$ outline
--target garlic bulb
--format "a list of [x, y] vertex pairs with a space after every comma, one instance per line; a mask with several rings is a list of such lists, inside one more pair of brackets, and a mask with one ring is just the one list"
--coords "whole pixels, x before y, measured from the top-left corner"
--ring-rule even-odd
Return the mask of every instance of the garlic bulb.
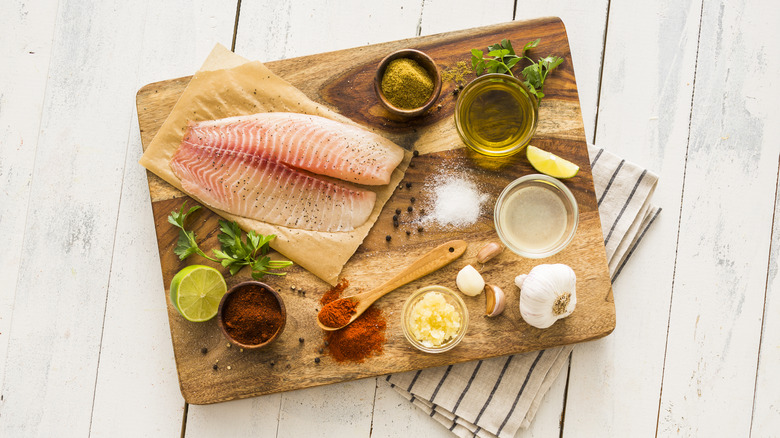
[[543, 264], [535, 267], [526, 275], [520, 275], [515, 278], [515, 283], [521, 290], [519, 305], [522, 318], [529, 324], [538, 328], [546, 328], [551, 326], [554, 322], [571, 314], [576, 306], [576, 276], [574, 272], [569, 266], [562, 264]]
[[484, 280], [477, 270], [471, 265], [466, 265], [457, 275], [456, 280], [456, 284], [459, 290], [464, 294], [468, 296], [476, 296], [481, 293], [485, 286]]

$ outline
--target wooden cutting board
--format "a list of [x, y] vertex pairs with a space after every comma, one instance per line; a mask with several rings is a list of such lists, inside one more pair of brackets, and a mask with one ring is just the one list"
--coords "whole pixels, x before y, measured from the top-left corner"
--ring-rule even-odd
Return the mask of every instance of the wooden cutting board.
[[[344, 268], [342, 275], [352, 283], [346, 295], [372, 289], [436, 245], [455, 238], [468, 240], [470, 246], [464, 256], [439, 271], [392, 292], [377, 303], [389, 322], [384, 353], [360, 363], [337, 363], [329, 357], [316, 321], [320, 297], [330, 286], [297, 266], [289, 269], [287, 277], [266, 276], [265, 281], [281, 293], [289, 314], [285, 331], [270, 347], [257, 351], [241, 351], [222, 337], [215, 320], [195, 324], [182, 319], [166, 297], [173, 345], [182, 395], [188, 403], [204, 404], [522, 352], [585, 341], [607, 335], [615, 328], [615, 310], [569, 45], [564, 25], [557, 17], [508, 23], [267, 63], [268, 67], [312, 98], [361, 124], [376, 128], [404, 148], [421, 151], [364, 242]], [[417, 288], [436, 283], [455, 289], [455, 275], [465, 264], [475, 264], [476, 253], [487, 241], [499, 241], [493, 227], [492, 205], [503, 187], [517, 177], [534, 172], [523, 155], [499, 161], [477, 156], [463, 148], [454, 126], [455, 87], [474, 78], [471, 72], [461, 81], [445, 81], [438, 107], [422, 118], [409, 121], [395, 120], [379, 106], [371, 85], [377, 63], [389, 52], [408, 47], [422, 50], [434, 58], [443, 72], [455, 68], [459, 61], [469, 62], [471, 48], [484, 48], [507, 37], [518, 47], [538, 37], [542, 42], [530, 56], [558, 55], [566, 60], [546, 80], [538, 130], [532, 144], [576, 162], [582, 170], [565, 184], [573, 191], [580, 208], [579, 228], [573, 241], [563, 252], [544, 260], [524, 259], [508, 251], [485, 265], [482, 271], [485, 280], [506, 290], [508, 302], [505, 312], [497, 318], [484, 317], [484, 295], [465, 298], [472, 321], [461, 345], [443, 354], [426, 354], [415, 350], [402, 336], [400, 314], [405, 298]], [[566, 263], [576, 271], [578, 303], [574, 314], [542, 331], [526, 324], [519, 315], [519, 291], [513, 284], [514, 277], [541, 263]], [[430, 184], [443, 177], [443, 168], [468, 172], [489, 199], [476, 225], [455, 230], [425, 229], [421, 232], [411, 222], [431, 200]], [[186, 200], [190, 206], [195, 202], [149, 172], [148, 176], [165, 290], [176, 272], [188, 264], [211, 264], [195, 255], [182, 263], [174, 253], [178, 230], [167, 223], [166, 217]], [[137, 109], [144, 150], [149, 144], [191, 78], [187, 77], [149, 84], [137, 92]], [[205, 251], [218, 247], [218, 215], [202, 208], [190, 223]], [[226, 275], [228, 286], [249, 278], [244, 270], [233, 277]], [[402, 210], [398, 229], [391, 221], [396, 209]], [[413, 204], [413, 213], [405, 211]]]

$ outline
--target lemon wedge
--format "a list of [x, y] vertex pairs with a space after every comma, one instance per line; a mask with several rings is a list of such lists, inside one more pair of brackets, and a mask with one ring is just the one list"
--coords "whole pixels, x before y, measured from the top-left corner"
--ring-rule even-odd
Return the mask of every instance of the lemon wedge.
[[529, 145], [526, 149], [526, 155], [531, 165], [538, 171], [542, 173], [556, 178], [563, 179], [574, 177], [579, 172], [579, 166], [571, 162], [544, 150]]

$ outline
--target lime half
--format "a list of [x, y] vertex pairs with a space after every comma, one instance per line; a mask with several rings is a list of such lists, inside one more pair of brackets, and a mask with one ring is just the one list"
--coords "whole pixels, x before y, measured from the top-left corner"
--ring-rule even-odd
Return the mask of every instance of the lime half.
[[564, 179], [574, 177], [579, 172], [579, 166], [571, 162], [541, 149], [528, 145], [526, 154], [529, 161], [536, 170], [544, 174], [557, 178]]
[[200, 322], [209, 320], [217, 314], [220, 301], [228, 289], [221, 273], [214, 268], [202, 265], [191, 265], [179, 271], [172, 280], [170, 287], [170, 297], [174, 306], [185, 319], [195, 322]]

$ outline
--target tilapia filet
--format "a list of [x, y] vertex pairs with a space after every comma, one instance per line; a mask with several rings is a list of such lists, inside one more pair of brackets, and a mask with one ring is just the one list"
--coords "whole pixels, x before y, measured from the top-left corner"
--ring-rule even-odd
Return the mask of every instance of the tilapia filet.
[[376, 193], [345, 183], [319, 178], [316, 173], [360, 184], [387, 184], [393, 171], [403, 158], [403, 150], [392, 142], [368, 131], [321, 117], [289, 113], [264, 113], [190, 124], [181, 144], [169, 164], [185, 190], [210, 206], [241, 216], [288, 227], [330, 232], [351, 230], [365, 222], [374, 208]]

